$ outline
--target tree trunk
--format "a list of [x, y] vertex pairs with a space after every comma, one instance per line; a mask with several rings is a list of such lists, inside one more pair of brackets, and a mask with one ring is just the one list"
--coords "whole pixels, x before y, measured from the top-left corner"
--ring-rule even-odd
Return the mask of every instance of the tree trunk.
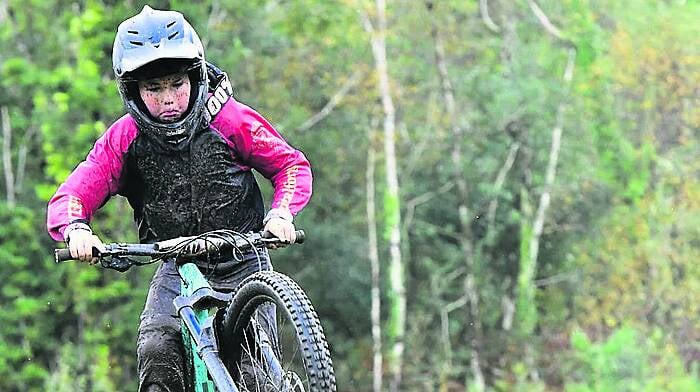
[[11, 142], [12, 132], [9, 114], [7, 108], [3, 106], [0, 109], [0, 122], [2, 126], [3, 134], [2, 156], [5, 182], [6, 186], [6, 198], [7, 204], [11, 209], [15, 204], [15, 195], [14, 184], [15, 186], [12, 164], [12, 147]]
[[404, 280], [404, 268], [401, 257], [401, 248], [399, 188], [395, 148], [395, 111], [389, 81], [388, 66], [386, 56], [386, 5], [384, 0], [376, 0], [376, 18], [377, 28], [375, 29], [367, 16], [363, 15], [365, 27], [371, 35], [371, 43], [378, 80], [378, 87], [382, 102], [384, 114], [384, 147], [387, 188], [384, 199], [384, 209], [386, 216], [386, 234], [389, 240], [390, 262], [388, 270], [389, 280], [388, 295], [390, 311], [387, 332], [389, 342], [392, 346], [391, 353], [389, 357], [389, 367], [392, 377], [390, 390], [395, 391], [399, 390], [402, 376], [402, 361], [403, 357], [406, 313], [406, 302]]
[[[448, 120], [452, 135], [452, 147], [451, 156], [453, 167], [453, 177], [456, 185], [459, 198], [457, 207], [461, 234], [459, 238], [460, 247], [467, 269], [464, 285], [465, 296], [468, 300], [468, 312], [467, 319], [471, 328], [467, 328], [466, 339], [469, 343], [470, 349], [470, 365], [472, 378], [468, 384], [473, 386], [476, 392], [485, 391], [485, 385], [481, 362], [480, 345], [482, 338], [479, 303], [480, 302], [476, 276], [478, 272], [475, 262], [473, 240], [470, 223], [469, 190], [462, 169], [464, 160], [461, 145], [464, 135], [463, 127], [459, 123], [453, 86], [449, 77], [441, 33], [434, 22], [431, 29], [434, 42], [436, 64], [442, 90]], [[426, 1], [427, 10], [434, 11], [434, 6], [432, 1]], [[435, 21], [435, 17], [430, 19]]]
[[28, 130], [24, 136], [22, 144], [19, 146], [18, 150], [17, 167], [15, 181], [15, 193], [21, 193], [23, 188], [26, 170], [27, 155], [37, 131], [37, 126], [31, 125]]
[[[530, 200], [524, 187], [521, 193], [521, 203], [523, 215], [521, 226], [520, 268], [517, 283], [517, 291], [516, 314], [520, 336], [526, 339], [533, 333], [538, 321], [538, 316], [535, 301], [536, 286], [534, 280], [537, 269], [537, 262], [541, 237], [548, 208], [550, 204], [552, 188], [556, 177], [556, 171], [562, 138], [564, 113], [566, 106], [566, 101], [562, 100], [557, 107], [555, 123], [553, 128], [543, 190], [540, 196], [537, 211], [533, 213]], [[559, 31], [549, 20], [533, 0], [527, 0], [530, 7], [544, 29], [558, 40], [564, 43], [568, 48], [566, 68], [563, 77], [563, 89], [568, 92], [572, 81], [576, 54], [576, 50], [572, 43], [564, 39]], [[533, 378], [537, 378], [537, 373], [534, 367], [536, 360], [534, 351], [529, 343], [526, 347], [526, 361], [533, 367]]]
[[[2, 0], [4, 1], [0, 1], [0, 24], [4, 22], [7, 17], [8, 13], [7, 9], [8, 7], [8, 1], [6, 0]], [[1, 61], [1, 56], [0, 59]]]
[[[545, 178], [545, 182], [536, 213], [533, 217], [530, 210], [524, 216], [530, 216], [533, 220], [531, 225], [525, 220], [526, 227], [522, 227], [521, 236], [521, 259], [518, 286], [519, 297], [518, 306], [521, 310], [522, 318], [519, 318], [522, 324], [521, 331], [527, 335], [533, 331], [536, 323], [536, 312], [534, 302], [534, 294], [535, 290], [534, 283], [541, 236], [543, 231], [547, 211], [550, 204], [552, 187], [555, 179], [563, 129], [563, 117], [566, 103], [562, 102], [557, 109], [555, 126], [552, 131], [551, 142]], [[572, 78], [576, 52], [574, 48], [569, 48], [567, 64], [563, 80], [566, 89], [570, 85]], [[529, 201], [523, 200], [524, 204], [529, 205]]]
[[374, 142], [374, 124], [368, 129], [368, 148], [366, 177], [367, 203], [366, 207], [367, 211], [368, 233], [368, 257], [370, 262], [371, 274], [371, 314], [373, 349], [373, 392], [381, 392], [382, 388], [382, 356], [380, 298], [380, 269], [379, 262], [375, 207], [375, 165], [376, 160]]

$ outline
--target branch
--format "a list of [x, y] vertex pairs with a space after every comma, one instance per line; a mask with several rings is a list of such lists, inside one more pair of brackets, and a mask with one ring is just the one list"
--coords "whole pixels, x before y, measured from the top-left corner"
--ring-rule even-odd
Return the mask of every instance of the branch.
[[26, 167], [26, 159], [30, 144], [37, 130], [37, 126], [30, 126], [27, 132], [24, 136], [22, 143], [18, 150], [18, 156], [16, 176], [15, 183], [17, 192], [21, 192], [23, 185], [25, 175]]
[[420, 204], [424, 203], [428, 201], [437, 194], [446, 192], [454, 186], [454, 182], [448, 182], [435, 191], [425, 193], [407, 201], [407, 205], [412, 206], [416, 206]]
[[447, 304], [444, 309], [445, 313], [449, 313], [467, 304], [469, 298], [465, 295], [454, 301]]
[[491, 18], [489, 14], [488, 5], [488, 0], [480, 0], [480, 11], [482, 19], [489, 30], [496, 33], [500, 33], [500, 28]]
[[[460, 126], [457, 112], [455, 95], [453, 86], [449, 77], [446, 58], [443, 43], [442, 36], [435, 22], [436, 18], [431, 18], [433, 21], [431, 28], [431, 34], [434, 40], [435, 60], [448, 119], [454, 141], [451, 147], [451, 157], [453, 165], [453, 175], [455, 183], [457, 187], [458, 203], [458, 214], [463, 237], [461, 242], [465, 251], [465, 258], [469, 265], [472, 261], [472, 255], [471, 234], [468, 222], [470, 213], [468, 204], [469, 194], [469, 188], [461, 169], [463, 161], [463, 156], [460, 142], [463, 140], [464, 128], [469, 128], [468, 124], [464, 127]], [[434, 11], [432, 3], [428, 2], [426, 6], [430, 11]]]
[[219, 1], [213, 1], [212, 4], [211, 10], [208, 17], [206, 25], [207, 27], [207, 32], [206, 36], [202, 40], [204, 47], [208, 47], [209, 40], [212, 35], [211, 32], [214, 26], [220, 23], [227, 18], [227, 13], [225, 9], [223, 10], [221, 9]]
[[573, 280], [577, 278], [580, 274], [580, 270], [577, 269], [569, 272], [560, 273], [549, 277], [534, 280], [534, 284], [538, 287], [542, 287], [562, 282], [569, 280]]
[[449, 313], [463, 306], [467, 303], [467, 297], [466, 295], [450, 303], [440, 310], [441, 330], [441, 337], [443, 344], [446, 358], [443, 366], [448, 369], [452, 369], [452, 346], [450, 342], [449, 325]]
[[462, 236], [455, 234], [454, 230], [450, 228], [446, 228], [443, 224], [434, 224], [430, 222], [426, 221], [419, 221], [420, 224], [426, 227], [432, 228], [436, 233], [452, 239], [452, 240], [457, 242], [461, 240]]
[[[530, 248], [532, 263], [536, 262], [539, 248], [539, 240], [543, 230], [545, 215], [550, 203], [551, 197], [551, 189], [555, 179], [561, 141], [565, 106], [564, 100], [557, 107], [556, 123], [552, 132], [552, 139], [545, 178], [545, 183], [543, 192], [541, 196], [533, 227], [533, 232]], [[570, 48], [568, 52], [567, 66], [564, 75], [565, 88], [568, 90], [573, 76], [573, 71], [575, 63], [576, 49]]]
[[562, 41], [568, 41], [563, 36], [562, 32], [555, 26], [554, 26], [546, 15], [534, 0], [527, 0], [530, 7], [533, 12], [541, 24], [548, 33], [552, 35], [556, 38]]
[[450, 272], [446, 272], [439, 278], [441, 279], [444, 286], [449, 287], [452, 283], [454, 281], [460, 278], [466, 272], [466, 268], [462, 266], [462, 267], [455, 269]]
[[321, 110], [321, 111], [312, 116], [297, 128], [297, 131], [306, 131], [328, 116], [331, 112], [342, 100], [352, 87], [354, 87], [360, 80], [363, 75], [364, 77], [364, 72], [358, 69], [341, 87], [331, 98]]
[[[563, 100], [559, 104], [556, 115], [556, 122], [552, 132], [552, 138], [545, 178], [545, 183], [533, 224], [533, 230], [530, 247], [530, 261], [534, 266], [538, 258], [539, 247], [539, 240], [542, 233], [545, 219], [545, 215], [551, 200], [551, 189], [555, 179], [561, 141], [565, 103]], [[545, 30], [559, 40], [569, 46], [566, 68], [563, 76], [564, 88], [568, 91], [570, 87], [573, 76], [576, 54], [576, 47], [574, 43], [563, 37], [561, 31], [552, 24], [548, 18], [534, 0], [527, 0], [531, 9]]]
[[[405, 165], [400, 172], [403, 178], [411, 178], [416, 170], [422, 168], [420, 165], [425, 163], [421, 159], [425, 153], [426, 149], [433, 148], [435, 147], [435, 137], [431, 135], [428, 137], [424, 137], [415, 141], [410, 141], [411, 147], [410, 155], [401, 163]], [[411, 138], [405, 138], [409, 140]]]
[[435, 191], [425, 193], [414, 198], [406, 202], [406, 216], [404, 219], [404, 230], [406, 230], [411, 224], [414, 216], [415, 208], [420, 204], [424, 203], [428, 201], [438, 194], [443, 193], [448, 191], [454, 186], [453, 182], [449, 181], [441, 187]]
[[361, 20], [365, 31], [371, 35], [374, 34], [375, 29], [367, 13], [363, 11], [358, 11]]
[[492, 233], [496, 212], [497, 211], [499, 194], [505, 182], [506, 176], [511, 169], [514, 163], [516, 156], [521, 144], [515, 142], [511, 144], [508, 155], [495, 180], [494, 187], [495, 194], [489, 205], [487, 216], [488, 229], [487, 233]]

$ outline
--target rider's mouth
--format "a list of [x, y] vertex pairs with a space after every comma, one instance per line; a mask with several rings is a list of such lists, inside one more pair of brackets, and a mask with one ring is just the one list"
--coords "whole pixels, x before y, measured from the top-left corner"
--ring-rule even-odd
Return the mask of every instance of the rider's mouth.
[[181, 115], [182, 114], [178, 111], [175, 110], [164, 112], [159, 116], [161, 120], [168, 122], [173, 122], [179, 119]]

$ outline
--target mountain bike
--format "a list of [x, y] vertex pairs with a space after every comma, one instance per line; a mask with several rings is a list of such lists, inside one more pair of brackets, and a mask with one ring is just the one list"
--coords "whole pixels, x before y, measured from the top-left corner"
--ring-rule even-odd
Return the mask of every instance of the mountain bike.
[[[334, 372], [327, 342], [317, 315], [304, 291], [288, 276], [272, 271], [258, 271], [247, 278], [231, 293], [215, 291], [193, 260], [197, 258], [212, 256], [237, 258], [245, 252], [256, 252], [263, 247], [273, 249], [289, 245], [276, 238], [267, 238], [261, 233], [244, 234], [229, 230], [216, 230], [189, 237], [182, 237], [150, 244], [136, 244], [118, 243], [105, 244], [106, 252], [93, 251], [102, 267], [124, 272], [133, 266], [141, 266], [165, 260], [175, 260], [182, 280], [181, 294], [173, 301], [182, 322], [183, 336], [192, 374], [194, 390], [198, 392], [278, 391], [291, 392], [318, 391], [336, 391]], [[60, 262], [72, 259], [68, 249], [55, 249], [55, 261]], [[276, 320], [266, 320], [262, 315], [273, 306]], [[276, 327], [277, 336], [269, 336], [263, 324], [269, 329], [271, 324]], [[253, 377], [243, 380], [242, 363]], [[298, 244], [304, 240], [304, 231], [296, 231]]]

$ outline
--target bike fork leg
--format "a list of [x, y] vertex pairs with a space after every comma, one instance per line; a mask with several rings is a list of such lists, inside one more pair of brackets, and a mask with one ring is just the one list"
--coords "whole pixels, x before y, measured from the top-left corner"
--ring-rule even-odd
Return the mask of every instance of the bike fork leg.
[[[179, 309], [180, 317], [187, 328], [196, 346], [197, 353], [206, 366], [210, 377], [219, 391], [238, 392], [233, 380], [218, 354], [214, 332], [214, 316], [207, 317], [201, 325], [192, 307], [184, 306]], [[195, 385], [196, 389], [205, 392], [209, 389], [209, 384], [202, 379], [203, 385]]]
[[263, 358], [273, 382], [277, 386], [281, 386], [284, 371], [273, 349], [270, 338], [258, 321], [254, 317], [251, 321], [255, 334], [255, 339], [256, 343], [260, 349]]

